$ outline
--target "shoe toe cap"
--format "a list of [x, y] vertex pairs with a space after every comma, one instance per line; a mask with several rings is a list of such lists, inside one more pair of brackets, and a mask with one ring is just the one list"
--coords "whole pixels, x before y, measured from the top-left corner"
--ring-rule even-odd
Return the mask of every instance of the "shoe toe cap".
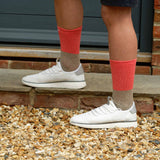
[[70, 120], [70, 123], [76, 123], [77, 121], [77, 116], [73, 116]]
[[26, 76], [22, 78], [22, 82], [36, 83], [39, 81], [40, 81], [40, 77], [39, 77], [35, 75], [30, 75]]
[[70, 123], [82, 123], [83, 121], [82, 122], [82, 117], [79, 116], [81, 115], [77, 115], [73, 116], [70, 120]]
[[22, 78], [22, 81], [28, 82], [33, 81], [33, 78], [30, 76], [26, 76]]
[[88, 118], [87, 118], [85, 113], [77, 115], [73, 116], [70, 120], [70, 123], [76, 123], [79, 124], [77, 123], [85, 124], [83, 123], [88, 123]]

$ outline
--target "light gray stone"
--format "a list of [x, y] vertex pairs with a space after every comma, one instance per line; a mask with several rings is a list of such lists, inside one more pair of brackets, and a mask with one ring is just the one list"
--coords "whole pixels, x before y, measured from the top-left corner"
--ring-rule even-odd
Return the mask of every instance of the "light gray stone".
[[21, 92], [29, 92], [31, 89], [31, 87], [24, 86], [21, 82], [21, 80], [23, 76], [34, 72], [30, 71], [23, 70], [11, 69], [0, 69], [0, 91], [6, 91]]
[[[87, 81], [87, 85], [88, 86], [83, 89], [75, 90], [63, 89], [43, 88], [35, 88], [35, 91], [39, 93], [47, 93], [72, 94], [76, 94], [103, 95], [111, 95], [112, 93], [112, 79], [111, 74], [93, 73], [85, 73], [86, 81]], [[35, 70], [14, 69], [0, 69], [0, 91], [12, 91], [25, 92], [29, 92], [32, 88], [33, 87], [28, 87], [23, 85], [21, 82], [22, 77], [26, 75], [37, 73], [40, 72]], [[148, 97], [160, 96], [160, 76], [142, 75], [135, 75], [134, 88], [134, 95], [137, 96], [150, 96]]]

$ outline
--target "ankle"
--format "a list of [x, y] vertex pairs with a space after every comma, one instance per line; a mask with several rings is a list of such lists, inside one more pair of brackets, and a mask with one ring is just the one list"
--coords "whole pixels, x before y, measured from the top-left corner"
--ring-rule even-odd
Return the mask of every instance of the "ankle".
[[133, 90], [123, 91], [119, 91], [113, 90], [113, 96], [112, 94], [114, 104], [115, 104], [117, 108], [119, 108], [123, 110], [127, 110], [132, 106], [133, 102]]
[[118, 104], [117, 102], [113, 100], [114, 103], [116, 107], [121, 109], [122, 110], [128, 110], [130, 107], [131, 109], [131, 107], [133, 103], [134, 102], [130, 103], [132, 102], [128, 103], [121, 104], [120, 101]]
[[62, 68], [64, 71], [73, 71], [77, 69], [79, 67], [80, 63], [80, 59], [79, 54], [72, 54], [64, 52], [61, 52], [61, 56], [60, 61]]
[[80, 62], [75, 64], [61, 63], [60, 61], [62, 69], [67, 72], [75, 71], [79, 66], [80, 64]]

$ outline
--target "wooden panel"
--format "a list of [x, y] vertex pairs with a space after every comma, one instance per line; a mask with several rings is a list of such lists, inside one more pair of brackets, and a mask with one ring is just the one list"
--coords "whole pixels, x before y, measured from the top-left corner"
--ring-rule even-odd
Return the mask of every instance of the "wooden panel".
[[82, 0], [82, 2], [84, 10], [84, 15], [88, 17], [88, 16], [91, 17], [99, 17], [100, 19], [101, 15], [101, 5], [100, 0], [87, 0], [89, 1], [85, 0]]
[[[57, 28], [56, 20], [55, 16], [51, 16], [33, 15], [23, 15], [5, 14], [0, 14], [0, 21], [1, 23], [0, 28], [9, 28], [14, 29], [12, 28], [21, 29], [39, 29], [44, 30], [42, 29], [49, 30], [56, 30]], [[104, 24], [102, 19], [101, 18], [89, 17], [84, 17], [83, 27], [83, 31], [96, 32], [106, 32], [107, 30]]]
[[[55, 15], [54, 10], [54, 0], [45, 0], [45, 2], [44, 4], [44, 0], [1, 0], [0, 3], [0, 13], [4, 13], [19, 14], [28, 14], [33, 15], [37, 14], [42, 15]], [[94, 0], [90, 1], [82, 0], [83, 5], [84, 9], [84, 15], [88, 17], [88, 16], [93, 17], [101, 17], [101, 7], [100, 0]]]
[[[25, 19], [23, 15], [9, 15], [3, 14], [3, 16], [0, 16], [1, 27], [0, 30], [0, 41], [7, 42], [39, 43], [44, 44], [48, 43], [49, 44], [59, 44], [59, 39], [57, 31], [57, 26], [55, 18], [55, 16], [49, 16], [29, 15], [25, 15]], [[108, 34], [105, 26], [101, 18], [84, 17], [83, 27], [83, 31], [82, 34], [81, 45], [102, 46], [108, 46]], [[137, 25], [136, 29], [139, 30]], [[139, 37], [138, 33], [137, 32], [137, 37]]]
[[4, 13], [19, 14], [28, 14], [32, 15], [36, 14], [43, 15], [53, 15], [54, 13], [54, 0], [44, 0], [46, 1], [42, 0], [0, 0], [0, 13]]
[[[19, 42], [31, 43], [52, 44], [59, 44], [59, 39], [57, 30], [57, 26], [55, 18], [55, 16], [47, 16], [29, 15], [25, 15], [25, 20], [23, 15], [9, 15], [3, 14], [3, 16], [0, 16], [1, 27], [0, 30], [0, 41], [3, 42]], [[86, 45], [107, 46], [108, 42], [107, 31], [106, 33], [106, 28], [101, 18], [95, 18], [87, 17], [85, 18], [84, 19], [84, 23], [81, 41], [81, 45]], [[95, 27], [97, 22], [99, 25], [99, 27]]]
[[[45, 0], [45, 4], [43, 0], [0, 0], [0, 23], [1, 21], [0, 30], [0, 42], [16, 43], [14, 42], [23, 43], [28, 43], [49, 44], [59, 44], [59, 40], [58, 37], [56, 20], [54, 14], [54, 0]], [[99, 46], [106, 47], [108, 46], [108, 37], [107, 30], [101, 18], [100, 10], [101, 6], [100, 1], [94, 0], [90, 1], [82, 0], [84, 8], [84, 18], [81, 45]], [[141, 0], [139, 0], [139, 4], [138, 8], [134, 8], [132, 16], [134, 24], [138, 39], [139, 39], [140, 15], [140, 4]]]
[[23, 15], [7, 14], [0, 14], [0, 24], [1, 22], [0, 28], [4, 28], [17, 29], [39, 29], [44, 30], [42, 29], [49, 30], [56, 30], [57, 26], [55, 18], [55, 16], [48, 16], [32, 15]]

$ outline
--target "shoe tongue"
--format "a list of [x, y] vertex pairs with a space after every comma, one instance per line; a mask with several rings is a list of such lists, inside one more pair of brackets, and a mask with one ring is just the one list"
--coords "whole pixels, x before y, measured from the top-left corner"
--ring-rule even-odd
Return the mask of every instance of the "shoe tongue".
[[56, 65], [53, 65], [52, 67], [45, 70], [39, 73], [45, 74], [48, 73], [53, 73], [57, 70], [58, 72], [58, 70], [62, 70], [62, 68], [60, 62], [56, 62]]
[[60, 61], [57, 61], [56, 64], [60, 69], [62, 69]]
[[110, 105], [115, 106], [114, 103], [113, 98], [109, 96], [108, 97], [108, 103], [106, 104]]
[[111, 108], [110, 106], [111, 110], [113, 110], [113, 111], [117, 110], [117, 108], [112, 100], [111, 102], [110, 100], [110, 104]]
[[110, 107], [111, 108], [113, 109], [111, 110], [117, 110], [117, 109], [116, 105], [115, 105], [112, 97], [108, 97], [108, 104]]
[[99, 107], [94, 109], [90, 112], [88, 113], [94, 113], [96, 115], [108, 113], [111, 113], [117, 111], [117, 108], [114, 103], [112, 97], [108, 97], [108, 103], [103, 105]]
[[56, 65], [54, 65], [51, 67], [54, 71], [54, 69], [58, 70], [56, 69], [60, 70], [63, 70], [61, 66], [61, 65], [60, 61], [56, 61]]

